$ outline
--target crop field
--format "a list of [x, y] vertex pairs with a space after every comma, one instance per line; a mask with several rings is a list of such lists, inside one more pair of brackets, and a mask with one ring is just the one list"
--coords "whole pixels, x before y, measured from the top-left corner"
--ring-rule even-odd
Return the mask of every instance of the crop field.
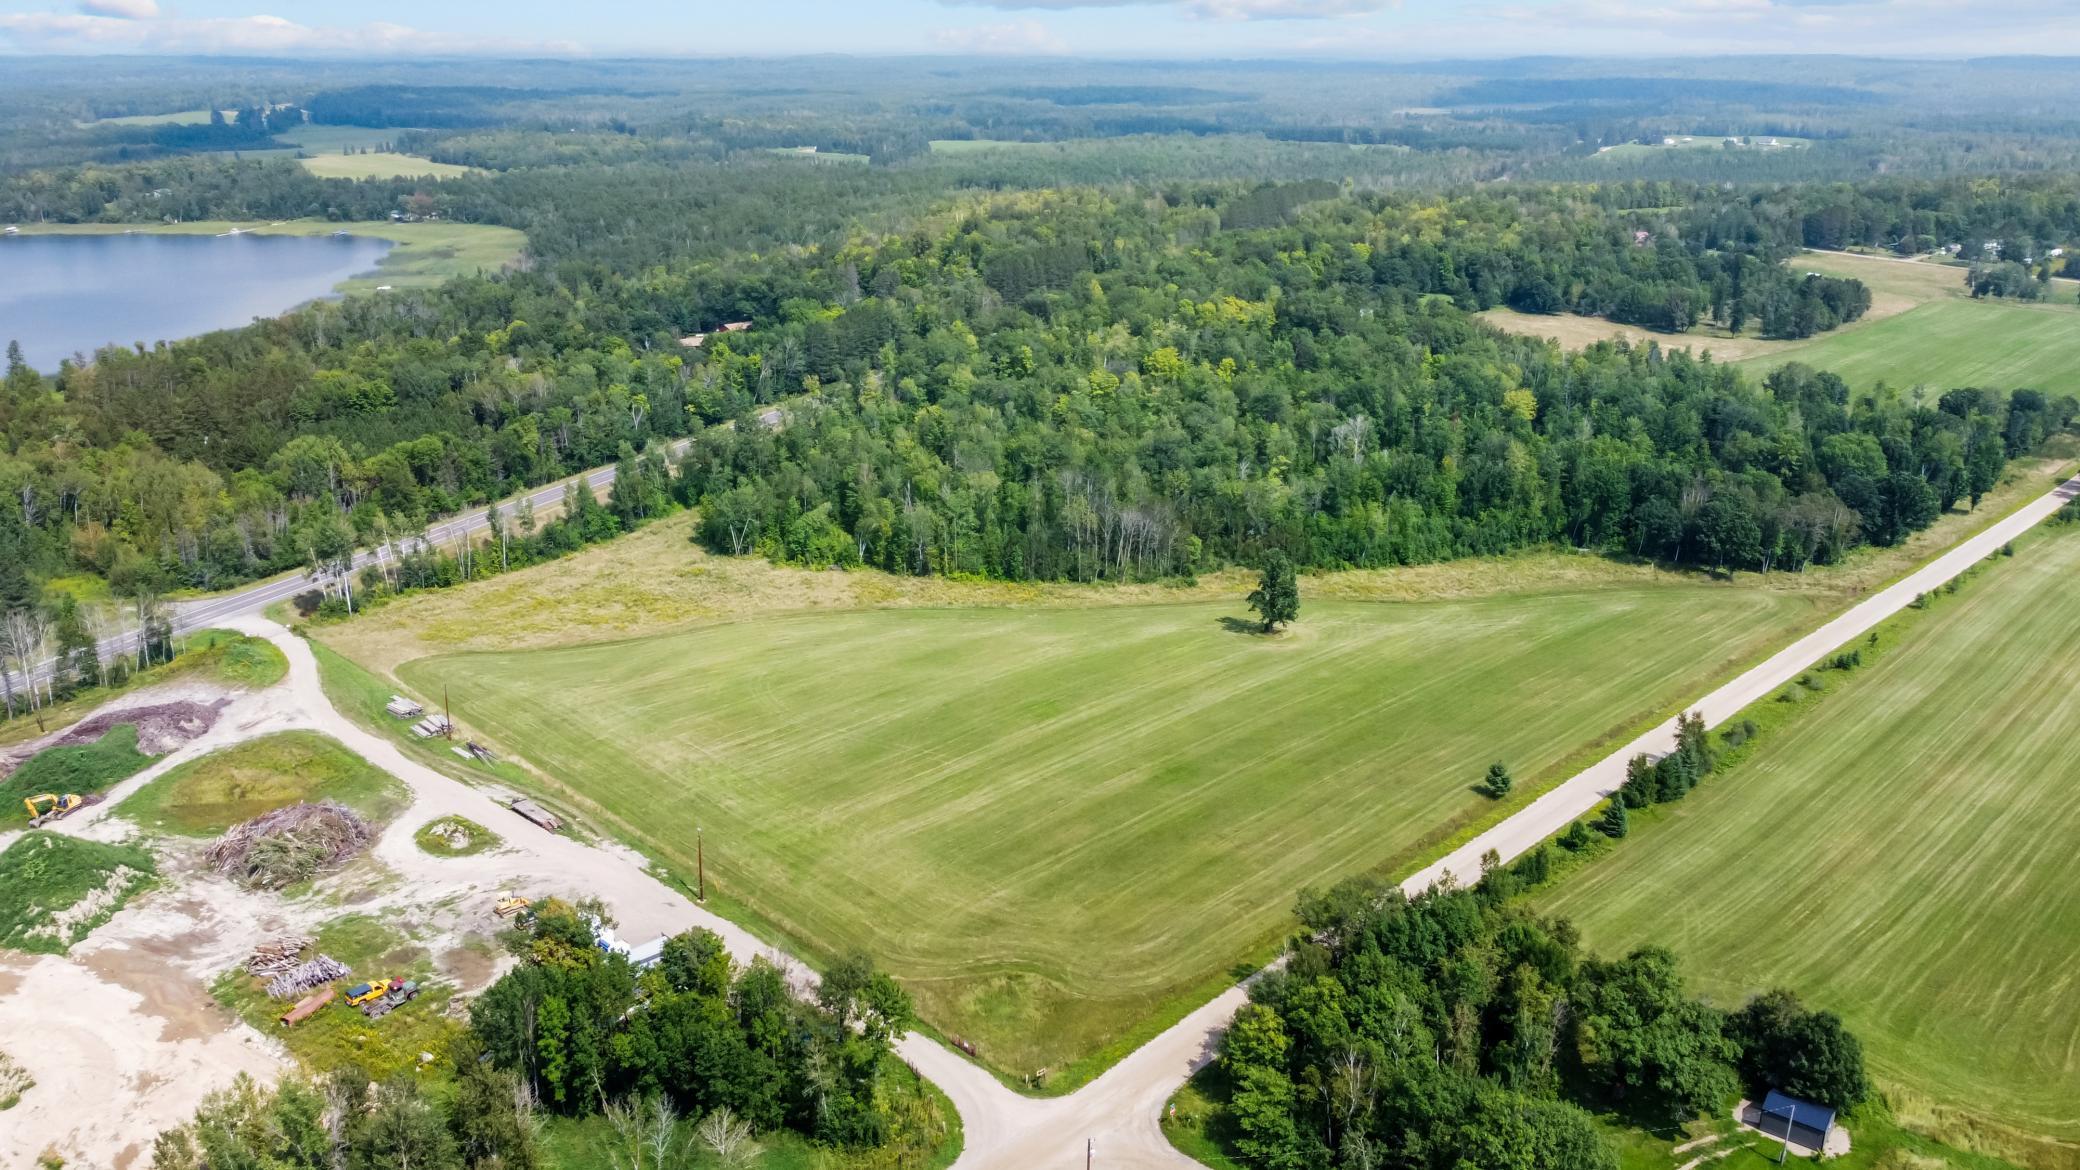
[[[543, 768], [563, 797], [691, 879], [697, 828], [705, 830], [708, 883], [725, 908], [819, 959], [862, 947], [905, 980], [930, 1023], [975, 1041], [996, 1067], [1019, 1074], [1088, 1056], [1277, 939], [1298, 888], [1373, 867], [1400, 869], [1450, 836], [1530, 798], [1570, 757], [1662, 714], [1813, 619], [1812, 599], [1737, 586], [1673, 583], [1537, 591], [1462, 600], [1397, 603], [1311, 601], [1295, 629], [1271, 639], [1246, 630], [1235, 603], [1056, 609], [921, 609], [776, 616], [625, 642], [521, 652], [443, 655], [404, 663], [398, 674], [424, 695], [450, 688], [458, 720]], [[1500, 806], [1470, 790], [1487, 763], [1505, 759], [1520, 778], [1518, 796]]]
[[336, 153], [316, 154], [299, 160], [304, 169], [321, 178], [350, 179], [426, 178], [441, 179], [484, 173], [475, 168], [439, 162], [413, 155], [385, 151], [372, 153], [346, 154]]
[[1987, 1121], [2031, 1136], [2080, 1139], [2080, 1002], [2071, 989], [2080, 955], [2080, 879], [2071, 862], [2080, 816], [2071, 781], [2080, 768], [2080, 694], [2072, 687], [2071, 664], [2080, 653], [2080, 598], [2069, 585], [2080, 566], [2080, 534], [2056, 529], [1937, 607], [1898, 648], [1620, 848], [1559, 885], [1546, 908], [1574, 919], [1593, 948], [1609, 955], [1649, 941], [1673, 946], [1694, 983], [1729, 1007], [1757, 991], [1782, 984], [1841, 1014], [1863, 1038], [1873, 1070], [1886, 1085], [1943, 1102], [1979, 1129]]

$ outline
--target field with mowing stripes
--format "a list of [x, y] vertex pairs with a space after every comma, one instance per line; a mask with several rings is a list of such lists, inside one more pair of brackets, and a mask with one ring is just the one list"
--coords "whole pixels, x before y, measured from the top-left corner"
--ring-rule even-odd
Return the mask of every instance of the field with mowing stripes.
[[[1728, 1006], [1767, 986], [1784, 985], [1842, 1014], [1863, 1038], [1875, 1074], [1909, 1101], [1936, 1099], [1962, 1116], [1924, 1106], [1952, 1139], [1985, 1121], [2033, 1136], [2080, 1141], [2080, 878], [2073, 856], [2080, 839], [2080, 700], [2072, 665], [2080, 656], [2080, 533], [2055, 529], [1939, 605], [1893, 652], [1606, 858], [1563, 882], [1546, 907], [1574, 919], [1593, 948], [1611, 954], [1651, 940], [1677, 949], [1693, 982]], [[2074, 1149], [2031, 1161], [2072, 1165]]]
[[[819, 959], [863, 947], [905, 980], [930, 1024], [976, 1041], [992, 1065], [1019, 1074], [1084, 1058], [1210, 986], [1283, 931], [1296, 889], [1370, 867], [1401, 867], [1455, 832], [1529, 799], [1569, 756], [1665, 713], [1814, 620], [1815, 601], [1767, 590], [1691, 583], [1542, 591], [1429, 603], [1311, 602], [1294, 630], [1271, 640], [1243, 630], [1236, 604], [876, 611], [769, 617], [608, 645], [420, 658], [398, 670], [423, 695], [451, 688], [457, 719], [542, 768], [582, 808], [691, 880], [697, 827], [705, 829], [708, 880], [722, 908]], [[1501, 806], [1469, 790], [1494, 759], [1508, 760], [1519, 778], [1517, 798]]]

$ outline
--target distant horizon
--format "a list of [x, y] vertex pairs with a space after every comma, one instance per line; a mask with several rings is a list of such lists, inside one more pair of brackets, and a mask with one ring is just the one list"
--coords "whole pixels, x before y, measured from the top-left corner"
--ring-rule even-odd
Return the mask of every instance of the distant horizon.
[[[2064, 59], [2037, 51], [2046, 44], [2080, 44], [2080, 12], [2064, 0], [2016, 0], [1964, 6], [1953, 0], [882, 0], [865, 4], [828, 0], [778, 0], [756, 8], [691, 12], [662, 0], [629, 0], [588, 10], [502, 5], [473, 0], [431, 5], [384, 0], [298, 0], [292, 20], [239, 0], [0, 0], [0, 56], [150, 56], [277, 60], [440, 59], [672, 60], [987, 56], [1108, 60], [1306, 60], [1372, 63], [1517, 60], [1526, 58], [1683, 59], [1771, 56], [1962, 62], [2005, 57]], [[1478, 44], [1483, 53], [1439, 51]]]

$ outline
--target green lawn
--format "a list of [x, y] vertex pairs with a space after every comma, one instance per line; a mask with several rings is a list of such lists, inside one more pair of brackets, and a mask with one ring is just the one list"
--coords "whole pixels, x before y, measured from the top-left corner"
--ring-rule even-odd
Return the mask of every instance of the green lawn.
[[433, 161], [418, 156], [385, 151], [377, 153], [347, 154], [334, 153], [318, 154], [300, 160], [303, 167], [317, 177], [357, 180], [408, 177], [427, 177], [438, 179], [485, 173], [477, 168]]
[[111, 918], [129, 898], [153, 883], [155, 868], [151, 855], [143, 849], [86, 841], [59, 834], [41, 831], [25, 833], [0, 855], [0, 948], [59, 955]]
[[2037, 542], [1935, 609], [1899, 648], [1758, 747], [1751, 758], [1709, 783], [1641, 835], [1561, 884], [1546, 908], [1576, 920], [1592, 947], [1611, 954], [1651, 940], [1675, 947], [1696, 984], [1729, 1007], [1767, 986], [1784, 985], [1842, 1014], [1864, 1038], [1872, 1068], [1907, 1100], [1934, 1100], [1932, 1126], [1943, 1131], [1961, 1114], [2035, 1135], [2080, 1139], [2080, 1008], [2070, 982], [2080, 955], [2080, 881], [2070, 863], [2080, 819], [2069, 781], [2080, 767], [2080, 695], [2071, 684], [2071, 664], [2080, 653], [2080, 596], [2069, 585], [2080, 566], [2080, 535], [2067, 530]]
[[518, 262], [527, 244], [524, 232], [496, 226], [447, 222], [340, 222], [312, 219], [271, 222], [192, 221], [187, 223], [150, 225], [111, 223], [21, 225], [22, 234], [117, 234], [133, 231], [166, 234], [218, 235], [238, 227], [258, 234], [325, 235], [339, 231], [393, 241], [398, 245], [385, 256], [374, 273], [342, 282], [335, 290], [347, 294], [372, 292], [384, 285], [396, 289], [432, 287], [458, 275], [497, 271]]
[[405, 805], [407, 797], [401, 783], [326, 736], [309, 731], [290, 731], [243, 742], [182, 765], [151, 781], [129, 797], [121, 807], [122, 814], [147, 829], [183, 835], [212, 836], [253, 817], [293, 803], [331, 799], [347, 805], [375, 822], [386, 821]]
[[[904, 979], [931, 1025], [973, 1040], [1001, 1071], [1058, 1070], [1220, 982], [1232, 965], [1277, 941], [1297, 888], [1370, 867], [1402, 868], [1451, 836], [1529, 799], [1568, 756], [1657, 718], [1812, 620], [1813, 602], [1733, 586], [1673, 583], [1420, 603], [1312, 603], [1293, 632], [1272, 640], [1241, 631], [1236, 607], [1201, 604], [1084, 609], [959, 609], [779, 617], [597, 647], [424, 658], [400, 669], [419, 694], [452, 692], [456, 718], [544, 768], [580, 806], [691, 879], [697, 826], [704, 828], [710, 896], [815, 959], [860, 946]], [[1498, 757], [1520, 776], [1518, 796], [1500, 806], [1469, 789]]]

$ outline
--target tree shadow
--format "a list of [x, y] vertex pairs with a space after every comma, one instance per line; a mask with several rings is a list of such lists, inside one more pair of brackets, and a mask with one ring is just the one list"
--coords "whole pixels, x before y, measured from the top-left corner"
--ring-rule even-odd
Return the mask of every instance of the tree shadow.
[[1261, 622], [1239, 618], [1234, 616], [1223, 616], [1217, 619], [1222, 628], [1229, 633], [1262, 637], [1265, 634]]

